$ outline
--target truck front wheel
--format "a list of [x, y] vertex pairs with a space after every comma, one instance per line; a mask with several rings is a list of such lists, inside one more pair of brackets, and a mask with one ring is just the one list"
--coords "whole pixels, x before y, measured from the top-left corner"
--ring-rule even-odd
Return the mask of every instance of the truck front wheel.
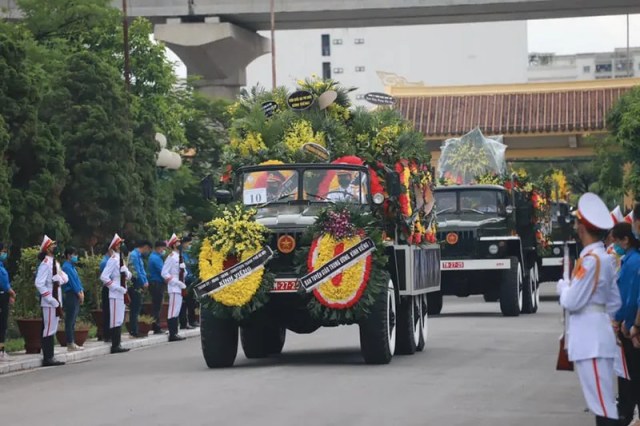
[[537, 262], [529, 271], [526, 275], [524, 280], [523, 303], [522, 313], [532, 314], [537, 312], [539, 303], [539, 288]]
[[420, 343], [422, 328], [422, 302], [420, 296], [413, 297], [410, 296], [402, 298], [398, 308], [397, 344], [396, 352], [399, 354], [410, 355], [415, 353]]
[[397, 311], [395, 293], [393, 282], [389, 279], [387, 291], [377, 295], [377, 299], [372, 307], [369, 316], [359, 324], [361, 351], [364, 359], [367, 364], [388, 364], [393, 356], [395, 351], [396, 343], [396, 323]]
[[234, 364], [237, 353], [238, 345], [238, 324], [233, 320], [216, 318], [209, 309], [203, 308], [201, 311], [201, 342], [202, 352], [206, 363], [209, 368], [219, 368], [230, 367]]
[[264, 321], [256, 322], [241, 327], [240, 332], [241, 344], [246, 357], [250, 359], [264, 358], [270, 355], [280, 354], [285, 343], [286, 329], [278, 325]]
[[500, 287], [500, 305], [501, 311], [504, 316], [518, 316], [522, 310], [523, 298], [523, 276], [521, 264], [518, 257], [510, 257], [510, 269], [503, 271]]

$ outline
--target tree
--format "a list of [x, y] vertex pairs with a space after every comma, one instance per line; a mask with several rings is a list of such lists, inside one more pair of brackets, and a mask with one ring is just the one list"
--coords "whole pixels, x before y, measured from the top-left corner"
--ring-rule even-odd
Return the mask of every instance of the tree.
[[66, 149], [66, 165], [69, 171], [69, 181], [62, 196], [65, 215], [74, 230], [74, 235], [81, 244], [91, 247], [107, 239], [115, 230], [122, 230], [141, 207], [136, 187], [131, 182], [136, 166], [131, 134], [128, 130], [128, 115], [126, 99], [117, 68], [95, 52], [85, 51], [68, 56], [67, 69], [60, 77], [59, 83], [64, 95], [58, 102], [59, 115], [53, 115]]
[[43, 92], [48, 76], [38, 64], [30, 60], [27, 53], [33, 46], [33, 42], [28, 33], [19, 27], [0, 23], [0, 36], [5, 65], [0, 84], [0, 115], [4, 122], [9, 141], [4, 157], [7, 162], [11, 187], [8, 193], [4, 192], [0, 198], [9, 199], [12, 220], [9, 230], [11, 240], [16, 248], [28, 246], [39, 240], [43, 233], [62, 238], [68, 235], [68, 228], [60, 209], [60, 195], [65, 183], [64, 152], [63, 146], [53, 136], [46, 123], [41, 120], [40, 109], [43, 99]]
[[[620, 190], [634, 194], [640, 194], [640, 88], [635, 87], [621, 97], [609, 113], [607, 119], [608, 126], [612, 136], [606, 140], [599, 152], [599, 161], [602, 165], [600, 176], [601, 185], [619, 194]], [[629, 173], [625, 176], [625, 164], [629, 165]]]

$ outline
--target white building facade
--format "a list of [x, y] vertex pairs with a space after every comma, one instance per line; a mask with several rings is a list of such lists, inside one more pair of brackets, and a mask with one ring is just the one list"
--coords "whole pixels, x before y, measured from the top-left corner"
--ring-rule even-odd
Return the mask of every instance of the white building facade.
[[617, 48], [613, 52], [585, 53], [570, 55], [556, 55], [552, 53], [533, 53], [529, 54], [528, 82], [570, 81], [636, 77], [640, 77], [640, 47], [629, 48], [629, 54], [627, 58], [627, 48]]
[[[427, 86], [492, 84], [505, 83], [522, 83], [527, 81], [527, 21], [507, 22], [362, 28], [344, 29], [276, 31], [277, 73], [277, 84], [293, 88], [298, 80], [315, 74], [321, 77], [330, 77], [345, 85], [358, 88], [353, 94], [354, 100], [357, 104], [365, 103], [362, 98], [366, 92], [384, 91], [385, 86], [418, 84]], [[257, 84], [271, 88], [271, 55], [265, 55], [252, 62], [247, 70], [247, 82], [249, 87]], [[261, 34], [269, 37], [269, 32]]]

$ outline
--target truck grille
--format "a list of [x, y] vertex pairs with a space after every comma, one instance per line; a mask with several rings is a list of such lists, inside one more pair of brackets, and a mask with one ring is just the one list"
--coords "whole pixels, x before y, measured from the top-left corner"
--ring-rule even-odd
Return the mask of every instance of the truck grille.
[[[268, 270], [276, 274], [290, 274], [295, 273], [294, 266], [296, 253], [299, 252], [301, 241], [301, 233], [293, 232], [274, 232], [269, 237], [268, 244], [273, 250], [274, 256], [267, 265]], [[290, 235], [294, 237], [296, 241], [296, 247], [293, 252], [286, 254], [279, 251], [277, 245], [278, 238], [283, 235]]]
[[[441, 242], [442, 252], [441, 254], [443, 259], [465, 257], [472, 257], [475, 255], [476, 247], [476, 232], [473, 230], [461, 230], [457, 231], [441, 231], [437, 233], [437, 239]], [[458, 241], [456, 244], [452, 245], [447, 242], [447, 234], [454, 233], [458, 235]]]

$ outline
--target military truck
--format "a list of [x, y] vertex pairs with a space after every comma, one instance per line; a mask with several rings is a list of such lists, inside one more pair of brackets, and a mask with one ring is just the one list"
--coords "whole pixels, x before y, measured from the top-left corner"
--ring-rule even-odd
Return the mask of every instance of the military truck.
[[556, 282], [562, 278], [563, 268], [563, 253], [565, 241], [568, 243], [571, 263], [573, 264], [578, 255], [576, 240], [568, 238], [572, 225], [571, 214], [572, 208], [566, 201], [554, 201], [551, 205], [551, 220], [552, 226], [551, 239], [552, 241], [550, 249], [543, 254], [541, 262], [540, 279], [541, 282]]
[[509, 190], [501, 185], [482, 185], [481, 184], [441, 186], [435, 189], [438, 223], [438, 239], [441, 243], [441, 255], [442, 287], [440, 292], [429, 295], [429, 314], [439, 314], [442, 307], [442, 295], [465, 297], [472, 295], [483, 295], [486, 302], [499, 301], [501, 313], [505, 316], [517, 316], [521, 313], [534, 313], [538, 310], [539, 300], [540, 243], [536, 234], [534, 207], [530, 195], [517, 189]]
[[[269, 246], [274, 255], [265, 265], [265, 270], [275, 274], [275, 281], [267, 305], [243, 321], [215, 317], [209, 309], [202, 309], [201, 336], [203, 354], [208, 367], [224, 367], [234, 364], [238, 345], [238, 336], [247, 358], [261, 358], [280, 353], [284, 345], [287, 331], [303, 334], [312, 333], [321, 327], [354, 324], [359, 325], [361, 352], [367, 364], [384, 364], [390, 361], [394, 353], [411, 354], [424, 349], [427, 342], [427, 294], [440, 291], [440, 247], [436, 244], [409, 245], [398, 230], [385, 230], [388, 236], [384, 244], [384, 253], [388, 259], [386, 267], [390, 278], [384, 292], [379, 295], [367, 317], [359, 321], [338, 322], [331, 320], [318, 320], [309, 312], [307, 295], [300, 291], [301, 272], [296, 268], [296, 259], [303, 244], [302, 239], [305, 231], [314, 224], [322, 210], [336, 203], [337, 198], [368, 215], [375, 215], [376, 209], [381, 210], [385, 197], [382, 193], [372, 193], [370, 178], [371, 169], [364, 165], [310, 163], [243, 166], [234, 171], [232, 190], [215, 190], [215, 196], [220, 204], [234, 200], [257, 209], [256, 220], [270, 230]], [[348, 192], [341, 189], [322, 188], [319, 183], [347, 171], [353, 179]], [[397, 174], [391, 170], [385, 177], [387, 184], [386, 197], [398, 196], [390, 182], [398, 182]], [[258, 182], [267, 182], [266, 175], [277, 175], [285, 178], [273, 191]], [[385, 225], [380, 221], [380, 232]], [[286, 249], [281, 243], [287, 240]]]

